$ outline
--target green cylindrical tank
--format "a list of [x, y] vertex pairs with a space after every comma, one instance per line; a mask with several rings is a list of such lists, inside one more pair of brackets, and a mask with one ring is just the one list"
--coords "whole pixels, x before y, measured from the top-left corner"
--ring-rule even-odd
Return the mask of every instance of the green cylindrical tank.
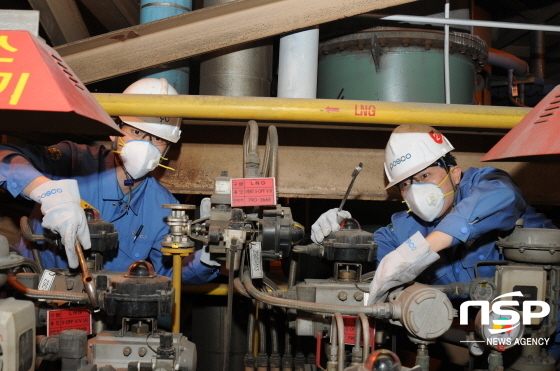
[[[439, 31], [414, 29], [381, 28], [335, 38], [321, 43], [319, 54], [317, 98], [381, 101], [445, 103], [444, 60], [444, 33]], [[449, 64], [450, 68], [450, 91], [451, 103], [460, 104], [475, 104], [476, 73], [486, 61], [488, 53], [486, 43], [476, 36], [464, 33], [450, 32]]]

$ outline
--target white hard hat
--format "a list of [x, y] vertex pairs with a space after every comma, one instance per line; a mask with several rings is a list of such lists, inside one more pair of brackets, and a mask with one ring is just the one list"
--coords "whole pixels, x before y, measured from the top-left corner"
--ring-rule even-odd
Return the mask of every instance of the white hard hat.
[[[175, 143], [180, 139], [182, 118], [178, 117], [147, 117], [125, 116], [120, 116], [122, 122], [141, 130], [147, 133], [152, 134], [165, 140]], [[177, 91], [169, 84], [165, 78], [144, 78], [135, 82], [125, 89], [124, 94], [161, 94], [178, 95]]]
[[454, 149], [450, 142], [438, 131], [432, 127], [425, 125], [401, 125], [394, 129], [390, 137], [386, 147], [384, 168], [389, 181], [388, 188], [410, 177], [420, 171], [426, 168], [443, 156]]

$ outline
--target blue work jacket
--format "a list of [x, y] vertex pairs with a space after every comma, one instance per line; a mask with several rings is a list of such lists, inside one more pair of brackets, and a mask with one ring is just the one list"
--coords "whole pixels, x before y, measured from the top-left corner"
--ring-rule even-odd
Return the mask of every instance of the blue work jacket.
[[[177, 200], [170, 192], [151, 176], [146, 177], [132, 193], [132, 197], [128, 203], [128, 195], [123, 194], [117, 179], [115, 153], [102, 146], [88, 146], [65, 141], [49, 147], [35, 146], [18, 147], [9, 145], [0, 145], [0, 185], [14, 196], [23, 195], [22, 191], [33, 179], [43, 175], [53, 180], [68, 179], [77, 179], [81, 199], [98, 210], [102, 219], [113, 224], [118, 232], [119, 247], [116, 256], [110, 260], [104, 261], [104, 269], [115, 271], [126, 271], [132, 262], [139, 260], [149, 260], [158, 274], [171, 277], [172, 271], [172, 257], [162, 255], [160, 250], [162, 238], [170, 231], [165, 221], [172, 210], [161, 208], [165, 204], [178, 204]], [[183, 259], [182, 280], [184, 284], [202, 284], [219, 276], [219, 268], [208, 266], [200, 262], [200, 252]], [[45, 268], [68, 268], [65, 253], [53, 248], [40, 251]], [[41, 214], [37, 209], [32, 215], [35, 233], [42, 233], [42, 228], [39, 221]], [[18, 247], [24, 256], [32, 257], [31, 252], [23, 241]]]
[[[413, 214], [405, 211], [395, 213], [392, 217], [392, 223], [374, 232], [374, 240], [378, 245], [377, 262], [418, 231], [425, 237], [433, 231], [440, 231], [452, 236], [453, 241], [450, 247], [439, 252], [440, 259], [425, 270], [418, 278], [419, 282], [438, 285], [444, 285], [454, 282], [470, 282], [475, 276], [475, 265], [481, 261], [502, 261], [503, 257], [495, 246], [498, 237], [514, 228], [516, 221], [520, 218], [524, 219], [524, 228], [558, 228], [542, 214], [536, 212], [524, 199], [520, 190], [507, 172], [491, 167], [484, 168], [471, 168], [465, 171], [459, 184], [455, 207], [444, 218], [436, 222], [425, 222]], [[480, 277], [494, 277], [495, 265], [478, 265], [478, 273]]]
[[[378, 245], [377, 262], [419, 230], [424, 237], [434, 231], [440, 231], [452, 236], [453, 241], [450, 247], [439, 252], [440, 259], [426, 269], [418, 278], [418, 282], [437, 285], [444, 285], [454, 282], [469, 283], [475, 276], [475, 266], [482, 261], [490, 262], [504, 260], [495, 243], [501, 234], [506, 234], [514, 228], [516, 221], [521, 217], [524, 221], [524, 227], [558, 229], [555, 225], [542, 214], [536, 212], [524, 199], [520, 190], [506, 172], [492, 167], [479, 168], [471, 168], [465, 171], [459, 184], [455, 207], [440, 221], [428, 223], [405, 211], [393, 215], [391, 224], [374, 232], [374, 238]], [[548, 345], [548, 350], [556, 360], [560, 359], [560, 322], [556, 331], [551, 337], [551, 341]], [[478, 265], [478, 277], [493, 277], [495, 273], [495, 265]]]

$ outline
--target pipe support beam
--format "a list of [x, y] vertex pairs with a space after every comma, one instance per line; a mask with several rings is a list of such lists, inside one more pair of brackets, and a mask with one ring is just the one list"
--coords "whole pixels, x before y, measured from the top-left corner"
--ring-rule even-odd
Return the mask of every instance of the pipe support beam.
[[183, 117], [193, 119], [242, 120], [289, 121], [333, 123], [351, 123], [357, 125], [385, 124], [389, 125], [412, 124], [423, 124], [435, 126], [478, 128], [511, 129], [529, 112], [531, 108], [449, 104], [369, 101], [251, 97], [229, 97], [221, 96], [157, 95], [94, 93], [94, 96], [100, 104], [110, 115], [155, 116]]
[[239, 0], [112, 32], [61, 46], [56, 49], [80, 80], [85, 84], [140, 70], [231, 46], [249, 42], [384, 8], [407, 3], [414, 0]]

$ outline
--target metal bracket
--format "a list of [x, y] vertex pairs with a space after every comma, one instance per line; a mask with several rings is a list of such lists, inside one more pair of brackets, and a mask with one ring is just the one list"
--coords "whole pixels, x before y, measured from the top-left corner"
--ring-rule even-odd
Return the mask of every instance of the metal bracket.
[[375, 33], [371, 41], [371, 52], [376, 71], [377, 72], [381, 71], [380, 62], [381, 52], [381, 48], [377, 39], [377, 35]]

